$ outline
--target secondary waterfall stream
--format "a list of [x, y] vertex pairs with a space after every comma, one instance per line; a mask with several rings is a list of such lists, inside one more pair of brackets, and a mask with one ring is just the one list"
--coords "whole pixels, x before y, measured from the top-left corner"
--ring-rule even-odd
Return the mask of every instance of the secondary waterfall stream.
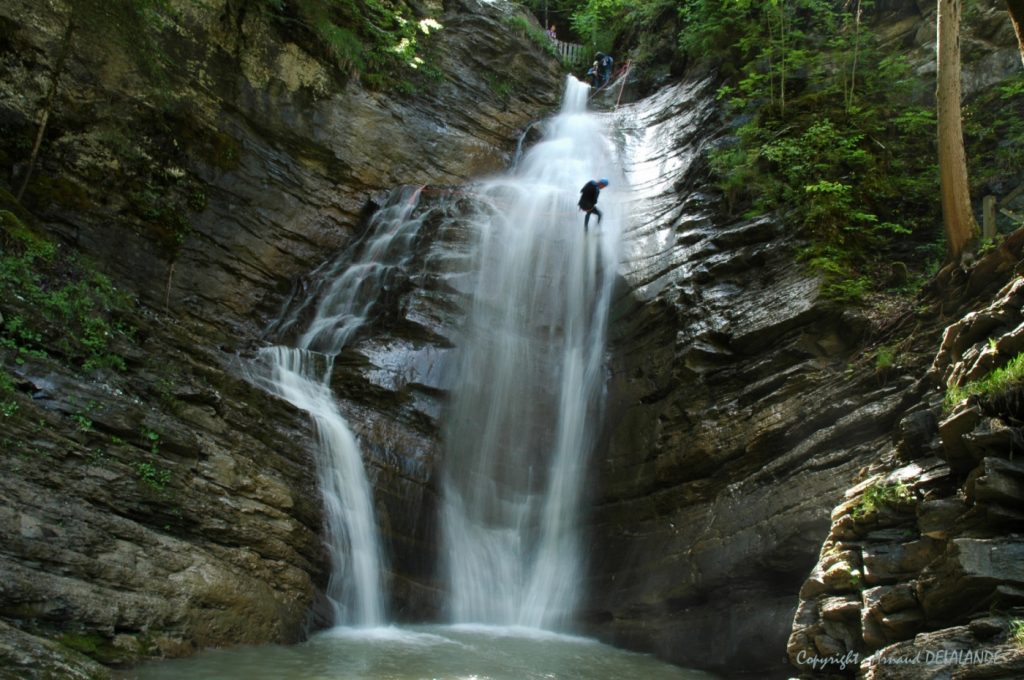
[[412, 242], [422, 221], [411, 217], [419, 191], [407, 188], [393, 192], [387, 204], [373, 216], [364, 237], [349, 251], [313, 273], [314, 289], [290, 307], [272, 330], [278, 336], [291, 334], [303, 319], [309, 318], [306, 330], [297, 337], [294, 348], [280, 345], [262, 349], [260, 367], [254, 374], [255, 381], [310, 414], [314, 421], [318, 440], [316, 462], [324, 504], [327, 545], [331, 559], [331, 574], [326, 594], [332, 605], [334, 624], [377, 626], [385, 622], [382, 576], [384, 566], [369, 484], [356, 438], [338, 409], [330, 384], [334, 359], [371, 318], [381, 292], [410, 256]]
[[[386, 562], [378, 538], [371, 491], [357, 442], [339, 408], [330, 384], [335, 357], [371, 328], [380, 298], [407, 265], [425, 215], [414, 213], [421, 191], [407, 188], [394, 192], [355, 245], [309, 277], [314, 282], [271, 329], [270, 336], [295, 342], [266, 348], [252, 373], [253, 381], [312, 415], [318, 437], [317, 464], [323, 495], [332, 568], [328, 592], [338, 627], [318, 633], [304, 644], [209, 652], [187, 659], [133, 669], [129, 678], [258, 679], [362, 678], [368, 680], [438, 678], [608, 680], [627, 678], [682, 680], [711, 677], [568, 634], [585, 580], [580, 517], [590, 455], [600, 420], [605, 340], [623, 213], [616, 199], [625, 197], [619, 165], [601, 118], [585, 112], [589, 87], [569, 77], [562, 111], [545, 125], [544, 138], [528, 150], [512, 173], [473, 185], [475, 247], [472, 303], [448, 380], [450, 403], [443, 416], [445, 441], [442, 475], [442, 566], [448, 592], [447, 615], [453, 625], [387, 626], [384, 585]], [[605, 216], [586, 231], [576, 204], [582, 184], [603, 175], [612, 181], [599, 206]]]

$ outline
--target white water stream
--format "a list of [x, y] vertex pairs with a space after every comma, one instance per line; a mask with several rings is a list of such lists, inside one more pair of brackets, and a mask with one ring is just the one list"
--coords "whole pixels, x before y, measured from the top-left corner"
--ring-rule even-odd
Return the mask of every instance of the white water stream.
[[[311, 414], [318, 438], [316, 461], [325, 510], [326, 540], [331, 559], [331, 574], [326, 594], [334, 609], [335, 625], [378, 626], [385, 622], [385, 597], [382, 584], [384, 566], [371, 492], [358, 443], [337, 406], [330, 384], [334, 358], [370, 319], [375, 306], [393, 274], [401, 270], [412, 253], [411, 243], [422, 222], [409, 216], [418, 199], [418, 191], [406, 189], [394, 192], [386, 206], [375, 214], [364, 237], [352, 250], [313, 274], [319, 288], [293, 308], [278, 324], [277, 333], [295, 329], [303, 318], [310, 317], [307, 327], [293, 347], [273, 346], [260, 352], [261, 363], [253, 375], [255, 382]], [[306, 308], [310, 301], [318, 301], [312, 313]]]
[[[562, 112], [549, 123], [543, 140], [528, 150], [516, 172], [477, 186], [486, 217], [480, 222], [479, 273], [446, 423], [442, 533], [452, 621], [560, 629], [571, 623], [583, 581], [579, 524], [580, 503], [600, 408], [607, 319], [618, 252], [621, 219], [615, 196], [622, 182], [614, 167], [613, 152], [599, 118], [585, 112], [588, 87], [569, 77]], [[582, 214], [576, 206], [583, 183], [602, 177], [612, 178], [597, 207], [605, 214], [599, 226], [594, 215], [585, 234]]]

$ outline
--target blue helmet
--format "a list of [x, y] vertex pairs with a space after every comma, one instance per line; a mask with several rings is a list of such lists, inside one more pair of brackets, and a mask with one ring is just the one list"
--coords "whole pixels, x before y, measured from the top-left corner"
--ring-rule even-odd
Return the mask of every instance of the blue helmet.
[[608, 186], [610, 181], [606, 178], [602, 178], [598, 180], [598, 184], [602, 185], [603, 186]]

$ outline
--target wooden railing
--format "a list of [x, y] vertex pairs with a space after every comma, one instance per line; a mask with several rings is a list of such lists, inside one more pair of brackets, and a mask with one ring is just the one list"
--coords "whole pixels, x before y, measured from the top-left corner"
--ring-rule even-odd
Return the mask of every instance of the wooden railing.
[[997, 230], [996, 224], [997, 210], [1015, 222], [1024, 223], [1024, 214], [1019, 214], [1006, 207], [1019, 196], [1024, 193], [1024, 183], [1005, 195], [1000, 201], [996, 196], [986, 195], [983, 199], [983, 209], [982, 240], [989, 240], [995, 237]]
[[564, 62], [572, 66], [579, 66], [587, 62], [589, 58], [589, 52], [584, 45], [566, 42], [555, 39], [554, 43], [559, 54]]

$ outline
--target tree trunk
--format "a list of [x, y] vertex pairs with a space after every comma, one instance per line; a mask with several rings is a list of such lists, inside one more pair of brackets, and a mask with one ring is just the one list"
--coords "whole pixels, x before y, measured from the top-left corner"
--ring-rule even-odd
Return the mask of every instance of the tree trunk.
[[861, 15], [861, 1], [857, 0], [854, 12], [854, 49], [851, 70], [849, 95], [846, 100], [846, 110], [849, 111], [853, 105], [856, 82], [856, 72], [858, 63], [860, 35]]
[[1022, 62], [1024, 64], [1024, 0], [1007, 0], [1007, 4], [1010, 16], [1012, 22], [1017, 36]]
[[68, 20], [63, 37], [59, 54], [51, 75], [51, 81], [50, 86], [41, 115], [36, 137], [30, 156], [24, 178], [15, 198], [20, 202], [31, 179], [34, 167], [37, 161], [56, 94], [66, 59], [69, 53], [74, 29], [74, 19], [72, 15]]
[[962, 5], [961, 0], [938, 0], [937, 49], [937, 87], [938, 149], [943, 219], [949, 246], [949, 255], [954, 262], [958, 261], [964, 248], [977, 238], [978, 228], [971, 210], [968, 179], [962, 130], [961, 109], [961, 75], [959, 33]]

